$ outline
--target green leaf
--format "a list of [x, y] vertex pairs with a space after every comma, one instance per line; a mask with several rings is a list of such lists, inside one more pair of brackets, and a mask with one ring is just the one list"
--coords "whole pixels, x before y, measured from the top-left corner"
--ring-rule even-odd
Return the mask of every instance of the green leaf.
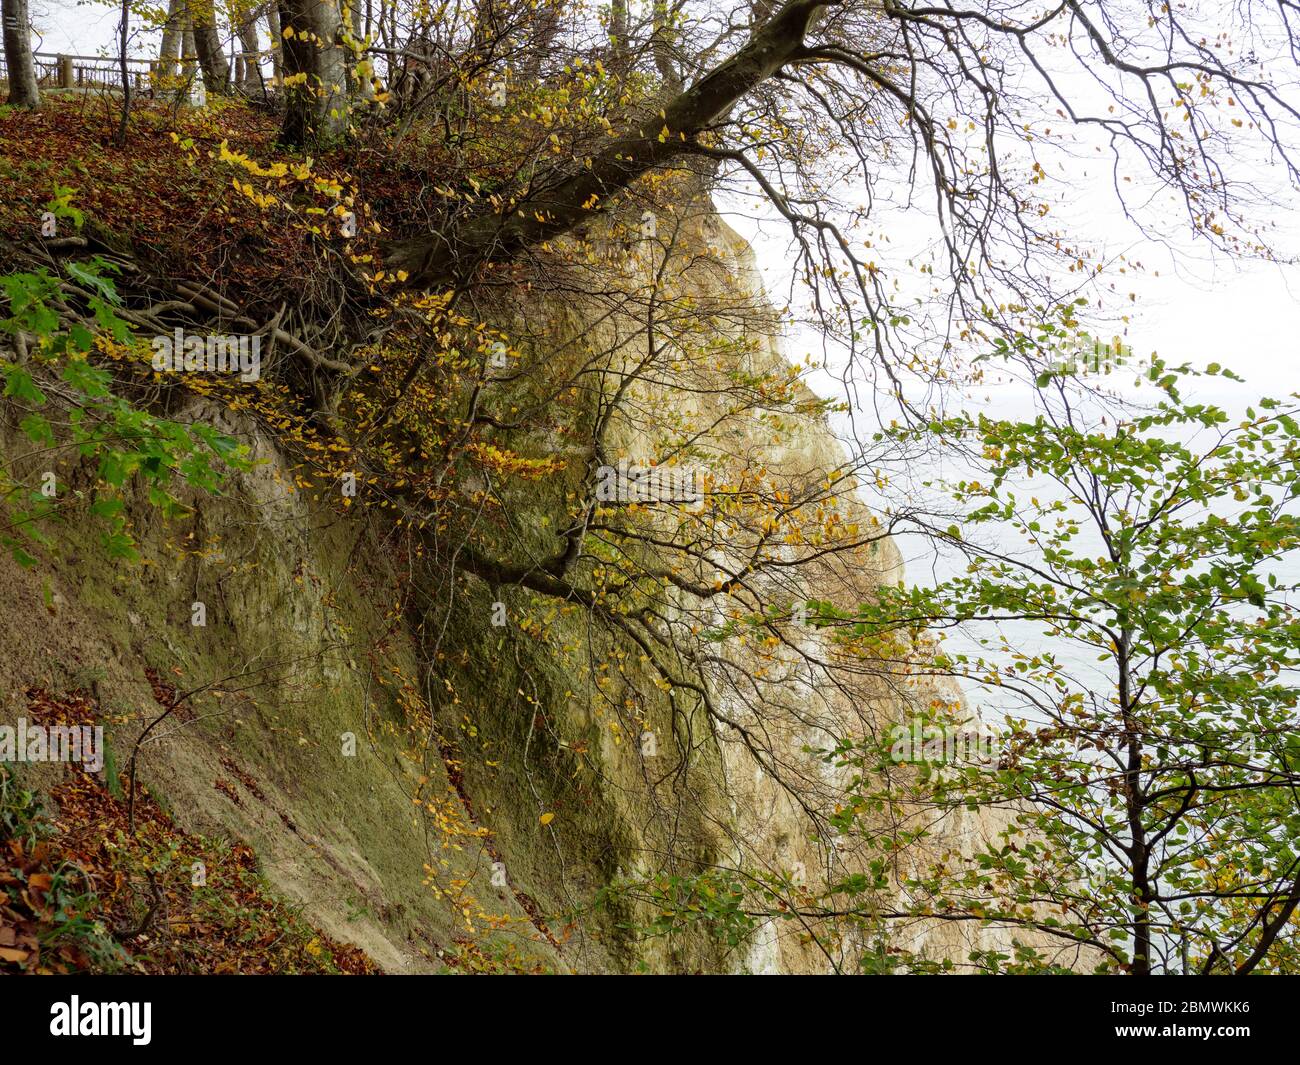
[[97, 297], [87, 301], [101, 327], [110, 333], [119, 343], [124, 342], [131, 333], [128, 324], [116, 315], [112, 308], [102, 300]]
[[48, 447], [54, 445], [54, 433], [47, 420], [41, 415], [32, 413], [20, 421], [20, 428], [31, 441], [39, 445]]
[[73, 358], [68, 361], [61, 375], [64, 381], [88, 396], [97, 398], [108, 396], [111, 374], [105, 369], [93, 366], [84, 358]]
[[3, 364], [2, 368], [7, 380], [4, 394], [38, 406], [44, 405], [46, 398], [44, 394], [36, 385], [31, 376], [23, 367], [11, 364]]
[[81, 324], [73, 324], [68, 332], [73, 346], [76, 351], [82, 353], [88, 352], [93, 345], [93, 334]]
[[103, 544], [110, 558], [132, 561], [138, 561], [139, 555], [133, 539], [127, 534], [121, 531], [113, 531], [104, 535]]
[[97, 256], [90, 264], [68, 262], [65, 267], [68, 274], [83, 286], [96, 292], [104, 299], [114, 304], [121, 303], [114, 284], [109, 278], [102, 276], [101, 271], [110, 266], [103, 260]]
[[124, 506], [122, 500], [117, 498], [107, 498], [97, 500], [90, 506], [90, 511], [94, 516], [106, 519], [116, 518], [122, 514]]

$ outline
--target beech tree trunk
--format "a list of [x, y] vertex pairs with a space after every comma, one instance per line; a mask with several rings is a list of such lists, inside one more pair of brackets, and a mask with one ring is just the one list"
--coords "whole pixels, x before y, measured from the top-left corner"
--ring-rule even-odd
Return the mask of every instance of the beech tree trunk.
[[[359, 99], [368, 103], [372, 101], [375, 95], [373, 83], [373, 61], [366, 55], [349, 49], [349, 73], [351, 80], [350, 89]], [[360, 47], [366, 36], [362, 21], [361, 7], [358, 0], [350, 0], [351, 37], [356, 47]]]
[[196, 9], [191, 12], [194, 42], [207, 93], [227, 94], [229, 90], [229, 68], [224, 55], [212, 7], [209, 3], [206, 10]]
[[185, 0], [170, 0], [167, 19], [163, 27], [161, 44], [159, 51], [159, 63], [155, 69], [162, 85], [169, 85], [176, 76], [177, 64], [181, 54], [185, 29]]
[[260, 80], [258, 74], [260, 67], [259, 44], [256, 19], [257, 13], [251, 12], [238, 24], [237, 35], [241, 48], [240, 61], [237, 68], [237, 81], [241, 88], [248, 89], [258, 87]]
[[280, 39], [286, 89], [286, 112], [281, 139], [288, 145], [299, 146], [333, 140], [346, 131], [348, 120], [348, 74], [341, 36], [342, 18], [337, 0], [280, 0], [281, 33], [291, 28], [293, 33]]
[[628, 37], [630, 31], [629, 26], [628, 0], [611, 0], [608, 34], [611, 45], [611, 63], [615, 73], [620, 75], [625, 74], [630, 51]]
[[281, 81], [282, 73], [280, 18], [278, 4], [273, 0], [267, 7], [267, 15], [269, 35], [269, 43], [274, 79], [277, 84]]
[[676, 63], [677, 32], [670, 23], [677, 7], [670, 8], [668, 0], [654, 0], [652, 11], [652, 28], [651, 50], [657, 67], [663, 80], [664, 87], [670, 92], [679, 92], [682, 86]]
[[546, 192], [507, 214], [479, 215], [450, 226], [448, 231], [425, 234], [390, 245], [384, 258], [387, 267], [408, 272], [408, 287], [446, 287], [460, 282], [487, 259], [509, 258], [521, 249], [557, 237], [594, 214], [583, 205], [593, 202], [601, 206], [651, 169], [700, 150], [693, 142], [696, 134], [722, 116], [744, 96], [804, 53], [804, 36], [828, 0], [792, 0], [752, 35], [748, 43], [692, 86], [673, 97], [661, 111], [616, 138], [586, 166], [546, 184]]
[[9, 92], [8, 105], [33, 109], [40, 107], [40, 98], [31, 43], [30, 24], [28, 0], [3, 0], [1, 15], [3, 22], [3, 40], [8, 73]]
[[192, 19], [187, 10], [183, 20], [181, 77], [184, 84], [188, 86], [192, 82], [195, 72], [196, 47]]

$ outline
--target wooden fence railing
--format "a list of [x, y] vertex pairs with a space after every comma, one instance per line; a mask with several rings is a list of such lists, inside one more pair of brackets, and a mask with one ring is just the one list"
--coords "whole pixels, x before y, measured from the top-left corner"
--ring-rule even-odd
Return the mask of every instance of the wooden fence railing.
[[[120, 60], [112, 57], [55, 54], [34, 52], [34, 63], [39, 84], [43, 87], [72, 88], [102, 87], [110, 89], [121, 87], [122, 77]], [[153, 89], [156, 81], [153, 74], [163, 65], [161, 60], [127, 58], [128, 73], [134, 89], [143, 92]], [[187, 57], [181, 61], [174, 61], [170, 64], [175, 71], [182, 62], [197, 69], [197, 57]], [[7, 64], [0, 52], [0, 81], [8, 81]], [[270, 51], [256, 55], [255, 62], [271, 56]], [[238, 57], [254, 60], [253, 53]]]

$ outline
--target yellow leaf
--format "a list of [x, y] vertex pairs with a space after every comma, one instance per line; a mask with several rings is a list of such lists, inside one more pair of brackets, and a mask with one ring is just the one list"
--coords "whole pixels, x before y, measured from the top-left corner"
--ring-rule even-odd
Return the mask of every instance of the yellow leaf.
[[539, 820], [542, 825], [547, 825], [554, 819], [555, 815], [553, 812], [547, 812], [540, 816]]

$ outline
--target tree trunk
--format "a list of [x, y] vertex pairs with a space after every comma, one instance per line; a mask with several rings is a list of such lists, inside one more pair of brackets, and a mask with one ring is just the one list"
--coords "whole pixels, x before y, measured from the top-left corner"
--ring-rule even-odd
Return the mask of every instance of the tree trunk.
[[28, 0], [3, 0], [2, 8], [3, 28], [3, 40], [8, 72], [9, 87], [8, 104], [12, 106], [35, 109], [41, 106], [31, 42]]
[[196, 46], [193, 28], [192, 17], [186, 9], [183, 19], [181, 76], [183, 84], [188, 87], [192, 83], [195, 73]]
[[269, 47], [271, 54], [274, 81], [278, 84], [282, 76], [281, 42], [280, 19], [278, 4], [273, 0], [267, 7], [267, 15], [269, 35]]
[[246, 89], [258, 87], [259, 79], [258, 72], [260, 68], [259, 44], [256, 21], [256, 13], [250, 12], [238, 26], [237, 35], [240, 43], [242, 55], [238, 68], [237, 84]]
[[386, 267], [407, 271], [407, 287], [440, 287], [458, 284], [485, 260], [509, 257], [524, 248], [561, 235], [595, 213], [585, 205], [597, 203], [597, 212], [607, 206], [611, 198], [649, 171], [698, 150], [693, 138], [755, 88], [803, 54], [805, 34], [826, 3], [822, 0], [792, 0], [753, 35], [747, 44], [639, 126], [629, 128], [585, 167], [546, 183], [546, 192], [504, 214], [476, 215], [449, 227], [449, 231], [425, 234], [396, 243], [386, 251]]
[[156, 74], [162, 87], [170, 86], [177, 73], [177, 63], [182, 50], [185, 22], [185, 0], [170, 0], [167, 19], [164, 25], [159, 53], [159, 62], [156, 68]]
[[352, 47], [348, 50], [351, 57], [349, 72], [352, 80], [353, 91], [357, 97], [369, 104], [375, 97], [373, 62], [362, 50], [366, 37], [362, 22], [361, 8], [357, 0], [352, 0], [350, 7], [351, 37]]
[[628, 0], [612, 0], [608, 28], [608, 34], [611, 46], [611, 64], [615, 74], [625, 75], [630, 54], [629, 41], [630, 26], [629, 21]]
[[292, 29], [292, 34], [282, 38], [283, 67], [286, 83], [286, 112], [281, 139], [288, 145], [299, 146], [333, 140], [345, 132], [348, 124], [347, 68], [342, 39], [342, 21], [337, 0], [280, 0], [282, 32]]
[[222, 48], [213, 10], [210, 4], [207, 10], [193, 10], [192, 15], [194, 42], [207, 93], [226, 94], [229, 90], [229, 69]]
[[123, 97], [120, 121], [115, 141], [119, 147], [125, 146], [133, 97], [133, 88], [128, 65], [128, 56], [130, 0], [121, 0], [121, 6], [119, 28], [119, 64]]
[[670, 9], [668, 0], [654, 0], [652, 10], [652, 31], [651, 50], [666, 89], [671, 92], [679, 92], [681, 88], [681, 79], [676, 66], [677, 32], [671, 21], [678, 11], [676, 5]]
[[540, 3], [535, 10], [534, 25], [531, 36], [525, 47], [526, 55], [519, 67], [525, 78], [538, 77], [545, 68], [546, 61], [550, 57], [555, 40], [561, 28], [561, 10], [557, 3]]

